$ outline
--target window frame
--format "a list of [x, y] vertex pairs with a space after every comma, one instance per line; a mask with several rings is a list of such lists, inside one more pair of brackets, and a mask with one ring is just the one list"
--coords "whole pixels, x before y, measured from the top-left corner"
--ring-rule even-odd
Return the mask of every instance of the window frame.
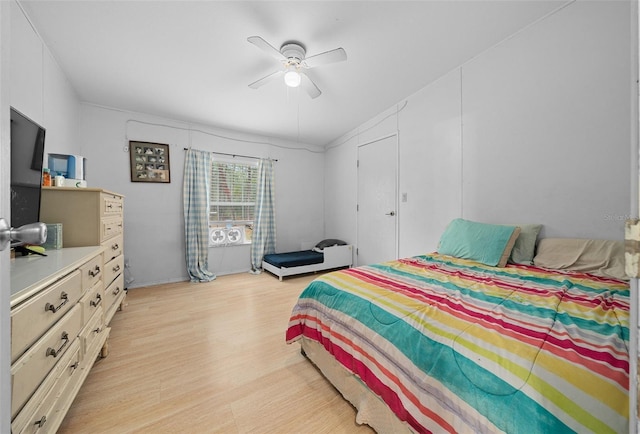
[[[209, 243], [210, 247], [251, 244], [253, 224], [254, 220], [255, 199], [257, 192], [258, 162], [244, 161], [214, 157], [211, 163], [210, 171], [209, 218]], [[243, 235], [240, 242], [234, 242], [227, 240], [221, 241], [217, 245], [213, 239], [213, 231], [220, 230], [226, 233], [233, 228], [241, 228]], [[239, 183], [237, 178], [233, 177], [234, 173], [239, 173], [239, 180], [243, 177], [242, 172], [246, 172], [248, 178]], [[224, 175], [226, 193], [221, 192], [220, 175]], [[220, 166], [227, 166], [223, 171]], [[227, 207], [221, 211], [221, 207]], [[216, 240], [221, 239], [217, 236]]]

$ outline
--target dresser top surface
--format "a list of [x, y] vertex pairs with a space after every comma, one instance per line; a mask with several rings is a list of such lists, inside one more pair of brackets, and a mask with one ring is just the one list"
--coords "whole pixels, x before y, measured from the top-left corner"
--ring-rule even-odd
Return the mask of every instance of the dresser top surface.
[[54, 282], [75, 269], [102, 251], [102, 246], [90, 246], [88, 247], [77, 247], [46, 251], [46, 257], [37, 255], [19, 256], [11, 259], [10, 270], [11, 294], [11, 308], [32, 296], [48, 285]]
[[86, 188], [64, 187], [46, 186], [41, 188], [44, 191], [72, 191], [77, 192], [96, 193], [94, 192], [104, 193], [117, 196], [124, 197], [122, 194], [114, 192], [100, 188]]

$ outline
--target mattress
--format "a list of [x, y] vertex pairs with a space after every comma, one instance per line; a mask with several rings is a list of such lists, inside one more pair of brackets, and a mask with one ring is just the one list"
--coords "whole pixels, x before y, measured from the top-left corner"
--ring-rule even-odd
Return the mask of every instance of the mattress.
[[269, 254], [265, 255], [263, 259], [266, 262], [280, 268], [285, 267], [285, 268], [317, 264], [323, 263], [324, 259], [323, 253], [316, 252], [312, 250], [306, 250], [302, 251], [290, 252], [285, 253]]
[[616, 433], [628, 431], [629, 405], [629, 290], [627, 282], [568, 271], [553, 271], [526, 265], [510, 265], [505, 268], [488, 267], [471, 261], [433, 254], [333, 272], [319, 277], [304, 290], [292, 312], [286, 334], [288, 344], [303, 339], [316, 342], [350, 373], [361, 380], [402, 421], [418, 432], [503, 432], [550, 433], [579, 432]]

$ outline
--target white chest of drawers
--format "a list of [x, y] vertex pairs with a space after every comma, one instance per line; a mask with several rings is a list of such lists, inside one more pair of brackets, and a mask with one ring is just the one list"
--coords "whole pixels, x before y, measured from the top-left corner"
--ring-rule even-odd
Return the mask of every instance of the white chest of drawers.
[[73, 247], [99, 245], [104, 247], [104, 296], [101, 301], [105, 315], [105, 324], [109, 324], [116, 311], [123, 305], [125, 296], [124, 277], [124, 240], [123, 236], [124, 224], [124, 197], [117, 193], [97, 188], [74, 188], [46, 187], [42, 189], [41, 210], [41, 221], [48, 223], [63, 223], [63, 247]]
[[11, 406], [12, 430], [13, 434], [35, 432], [43, 433], [56, 431], [108, 337], [110, 329], [104, 324], [104, 313], [101, 301], [104, 297], [104, 281], [103, 246], [91, 246], [48, 251], [46, 257], [37, 256], [17, 257], [11, 261], [11, 361], [12, 395]]

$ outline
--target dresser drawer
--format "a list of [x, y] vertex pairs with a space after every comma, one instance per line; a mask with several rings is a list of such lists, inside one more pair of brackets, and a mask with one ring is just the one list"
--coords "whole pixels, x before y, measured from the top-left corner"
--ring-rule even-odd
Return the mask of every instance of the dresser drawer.
[[104, 286], [102, 281], [100, 280], [88, 291], [86, 292], [80, 300], [80, 304], [82, 308], [82, 324], [86, 324], [94, 314], [96, 312], [101, 309], [104, 299]]
[[101, 240], [105, 241], [118, 235], [122, 234], [123, 230], [123, 220], [122, 215], [118, 217], [106, 217], [101, 220]]
[[15, 308], [11, 312], [11, 328], [12, 332], [11, 347], [11, 360], [14, 361], [47, 330], [75, 305], [82, 295], [81, 277], [80, 272], [76, 270], [52, 285], [42, 292]]
[[123, 301], [126, 295], [124, 288], [124, 277], [121, 273], [107, 288], [105, 291], [105, 300], [103, 308], [105, 312], [105, 324], [108, 326], [119, 306]]
[[99, 281], [103, 273], [103, 255], [99, 255], [94, 258], [83, 265], [79, 269], [82, 275], [82, 286], [83, 290], [91, 288]]
[[121, 273], [105, 290], [105, 295], [104, 308], [106, 312], [112, 305], [119, 297], [124, 291], [124, 279]]
[[107, 286], [119, 275], [123, 273], [124, 267], [124, 257], [125, 256], [121, 255], [113, 259], [105, 264], [104, 276], [104, 281]]
[[101, 212], [102, 216], [118, 215], [122, 215], [123, 211], [123, 197], [111, 194], [105, 193], [101, 193]]
[[118, 256], [123, 254], [123, 234], [115, 237], [102, 243], [104, 250], [104, 262], [106, 263], [112, 259], [116, 258]]
[[[75, 340], [60, 361], [41, 385], [33, 396], [13, 420], [11, 426], [13, 433], [36, 433], [55, 432], [62, 418], [55, 415], [59, 404], [59, 399], [65, 389], [74, 383], [75, 378], [80, 374], [80, 340]], [[57, 424], [55, 419], [59, 419]]]
[[[101, 308], [99, 313], [90, 319], [88, 324], [81, 331], [79, 336], [81, 341], [82, 355], [83, 359], [88, 352], [89, 348], [95, 347], [96, 343], [103, 341], [102, 336], [104, 335], [105, 329], [103, 313]], [[94, 351], [93, 357], [97, 356], [97, 351]]]
[[11, 366], [12, 390], [12, 418], [22, 406], [23, 406], [39, 385], [68, 349], [71, 343], [75, 340], [82, 327], [81, 306], [76, 304], [71, 310], [22, 356]]

